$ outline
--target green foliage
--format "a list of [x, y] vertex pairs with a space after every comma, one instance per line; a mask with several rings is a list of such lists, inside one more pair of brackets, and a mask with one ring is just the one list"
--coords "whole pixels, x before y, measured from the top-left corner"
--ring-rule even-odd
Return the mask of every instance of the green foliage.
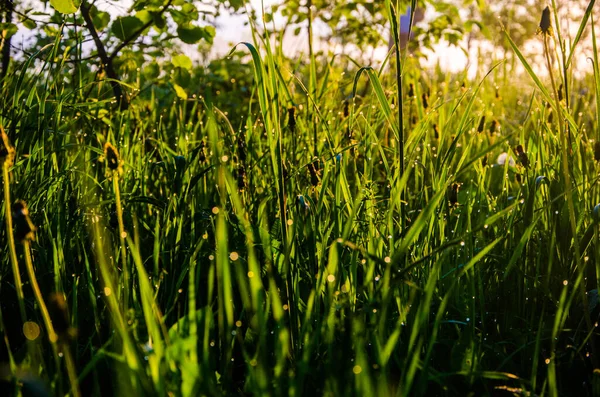
[[13, 36], [16, 32], [17, 34], [18, 29], [16, 25], [12, 23], [0, 23], [0, 29], [3, 33], [3, 36], [7, 38]]
[[111, 31], [117, 38], [123, 41], [139, 33], [140, 29], [144, 28], [144, 22], [138, 18], [134, 16], [126, 16], [117, 18], [112, 24]]
[[50, 3], [55, 10], [62, 14], [72, 14], [76, 12], [79, 8], [81, 4], [81, 0], [50, 0]]
[[186, 44], [195, 44], [204, 39], [209, 43], [212, 44], [215, 33], [215, 29], [212, 27], [199, 27], [191, 25], [180, 25], [177, 29], [177, 33], [179, 38]]
[[[68, 17], [54, 13], [53, 39], [24, 59], [2, 80], [0, 112], [3, 196], [0, 214], [0, 362], [6, 362], [3, 392], [24, 395], [35, 378], [57, 395], [381, 395], [592, 395], [599, 389], [596, 356], [600, 264], [598, 160], [600, 76], [596, 54], [590, 74], [573, 78], [573, 48], [554, 48], [560, 68], [548, 61], [549, 75], [539, 73], [507, 29], [503, 37], [527, 73], [521, 77], [506, 61], [479, 68], [474, 78], [423, 68], [418, 57], [402, 58], [402, 69], [366, 67], [338, 56], [312, 53], [300, 60], [285, 58], [282, 49], [254, 30], [255, 42], [239, 44], [227, 57], [199, 65], [173, 47], [162, 47], [158, 41], [191, 22], [179, 13], [201, 11], [174, 0], [172, 13], [159, 1], [136, 1], [133, 16], [107, 21], [93, 6]], [[95, 57], [85, 60], [78, 50], [91, 33], [67, 29], [60, 24], [85, 24], [88, 16], [105, 22], [102, 38], [129, 107], [116, 106], [109, 68], [99, 69]], [[36, 224], [35, 240], [14, 244], [12, 222], [20, 216]], [[454, 28], [459, 9], [438, 5], [445, 15], [433, 20], [440, 37]], [[65, 297], [66, 315], [49, 319], [44, 308], [53, 292]], [[57, 324], [78, 329], [60, 341], [48, 340]], [[591, 7], [576, 30], [595, 29]], [[10, 206], [17, 198], [28, 201], [28, 214]], [[549, 37], [534, 36], [548, 51]], [[391, 8], [381, 18], [393, 19], [398, 10]], [[558, 38], [563, 33], [553, 17], [552, 24]], [[170, 22], [161, 27], [154, 24], [163, 17]], [[29, 282], [21, 282], [24, 265]]]

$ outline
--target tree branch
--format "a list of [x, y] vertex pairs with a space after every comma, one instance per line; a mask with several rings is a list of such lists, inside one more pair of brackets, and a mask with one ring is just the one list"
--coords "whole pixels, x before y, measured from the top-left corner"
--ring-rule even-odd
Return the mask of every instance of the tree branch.
[[[1, 55], [1, 70], [0, 79], [4, 79], [7, 75], [10, 62], [10, 52], [12, 35], [4, 39], [2, 44]], [[4, 3], [2, 8], [5, 8], [5, 17], [4, 22], [8, 23], [12, 23], [12, 16], [14, 8], [13, 3], [8, 0], [4, 0], [3, 3]]]
[[85, 1], [81, 5], [80, 9], [86, 25], [95, 43], [103, 68], [110, 79], [111, 79], [110, 83], [115, 97], [119, 103], [121, 110], [125, 110], [128, 108], [129, 104], [128, 100], [119, 82], [119, 78], [113, 66], [112, 58], [108, 56], [104, 45], [99, 37], [90, 14], [89, 9]]

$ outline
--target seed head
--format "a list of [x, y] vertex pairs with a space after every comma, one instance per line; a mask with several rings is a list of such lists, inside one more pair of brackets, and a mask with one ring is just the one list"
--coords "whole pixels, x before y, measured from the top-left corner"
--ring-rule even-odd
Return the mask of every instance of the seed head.
[[414, 88], [415, 88], [413, 83], [410, 83], [409, 86], [408, 94], [409, 98], [413, 98], [415, 96], [415, 92]]
[[245, 190], [246, 186], [246, 176], [245, 169], [241, 168], [238, 170], [237, 179], [238, 190], [241, 192], [243, 192]]
[[245, 136], [242, 130], [238, 136], [237, 143], [237, 145], [239, 160], [241, 163], [245, 163], [247, 158], [247, 153], [245, 140]]
[[288, 108], [288, 125], [291, 131], [291, 132], [295, 132], [296, 125], [296, 121], [295, 114], [296, 109], [293, 105], [292, 107]]
[[0, 138], [1, 136], [0, 145], [0, 167], [6, 163], [9, 167], [13, 165], [15, 156], [15, 149], [11, 144], [7, 135], [2, 127], [0, 125]]
[[558, 89], [558, 100], [561, 101], [563, 100], [563, 84], [561, 83]]
[[539, 26], [538, 31], [538, 33], [540, 33], [544, 35], [551, 35], [552, 33], [551, 21], [550, 16], [550, 9], [547, 5], [542, 13], [542, 15]]
[[110, 143], [106, 142], [104, 146], [104, 155], [107, 166], [111, 171], [116, 171], [121, 169], [121, 163], [119, 154], [116, 148]]
[[63, 295], [59, 293], [51, 293], [47, 300], [47, 305], [53, 327], [60, 341], [67, 342], [73, 339], [76, 335], [75, 329], [70, 326], [70, 316], [69, 316], [67, 303]]
[[529, 164], [528, 156], [527, 155], [524, 151], [524, 149], [522, 145], [518, 145], [516, 148], [516, 153], [522, 165], [526, 168], [528, 168]]
[[18, 200], [13, 204], [12, 209], [12, 215], [15, 226], [15, 238], [21, 242], [28, 241], [33, 241], [35, 238], [35, 234], [36, 228], [30, 218], [26, 202], [22, 200]]
[[497, 120], [493, 120], [490, 125], [489, 129], [489, 133], [492, 134], [494, 134], [497, 130], [499, 126], [499, 122]]
[[200, 163], [204, 163], [206, 160], [206, 154], [205, 149], [206, 145], [203, 139], [200, 143], [199, 148], [199, 159]]
[[423, 93], [422, 96], [423, 109], [426, 110], [427, 110], [429, 106], [428, 101], [428, 95], [425, 93]]
[[481, 119], [477, 129], [478, 134], [479, 133], [483, 132], [483, 131], [485, 127], [485, 114]]
[[457, 206], [458, 204], [458, 193], [460, 186], [461, 185], [457, 183], [453, 183], [450, 187], [448, 193], [448, 200], [450, 205], [453, 206]]
[[596, 141], [594, 144], [594, 158], [596, 161], [600, 161], [600, 141]]

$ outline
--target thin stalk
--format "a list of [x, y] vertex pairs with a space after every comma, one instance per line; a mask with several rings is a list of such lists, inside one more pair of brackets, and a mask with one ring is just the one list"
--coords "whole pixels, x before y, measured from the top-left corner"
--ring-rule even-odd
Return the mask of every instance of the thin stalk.
[[10, 258], [17, 295], [22, 325], [26, 320], [26, 313], [24, 303], [24, 296], [22, 286], [22, 282], [19, 269], [15, 242], [13, 232], [13, 223], [10, 204], [11, 203], [10, 194], [9, 169], [11, 166], [8, 161], [4, 161], [2, 168], [3, 168], [4, 195], [5, 207], [6, 227], [8, 239]]
[[68, 344], [66, 341], [61, 344], [63, 354], [65, 359], [65, 363], [69, 380], [71, 387], [71, 395], [74, 397], [80, 397], [81, 393], [79, 387], [77, 373], [75, 363]]
[[316, 63], [314, 57], [312, 29], [312, 0], [307, 0], [308, 37], [308, 41], [310, 65], [309, 94], [314, 99], [312, 100], [314, 109], [311, 112], [311, 106], [306, 107], [309, 113], [308, 118], [312, 124], [314, 146], [313, 151], [313, 156], [318, 158], [318, 143], [317, 124], [315, 115], [316, 111]]
[[36, 278], [31, 255], [31, 248], [29, 240], [26, 237], [22, 242], [24, 248], [26, 268], [31, 285], [33, 291], [38, 305], [42, 314], [42, 317], [48, 333], [49, 340], [53, 346], [53, 348], [56, 352], [56, 344], [58, 337], [53, 327], [47, 307], [44, 300]]
[[125, 242], [127, 235], [124, 227], [123, 218], [123, 213], [120, 195], [118, 171], [113, 171], [113, 186], [114, 190], [118, 222], [121, 257], [123, 277], [123, 309], [124, 315], [127, 315], [128, 306], [129, 304], [129, 294], [130, 280], [129, 271], [127, 263], [127, 252]]

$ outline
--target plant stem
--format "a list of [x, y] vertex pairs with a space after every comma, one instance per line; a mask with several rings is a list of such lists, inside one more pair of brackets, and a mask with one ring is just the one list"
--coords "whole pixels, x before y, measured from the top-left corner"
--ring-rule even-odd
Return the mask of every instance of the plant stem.
[[123, 276], [123, 311], [125, 316], [127, 313], [129, 302], [129, 292], [130, 282], [129, 271], [127, 263], [127, 254], [125, 242], [127, 235], [124, 227], [123, 218], [123, 213], [120, 196], [119, 182], [118, 171], [113, 171], [113, 185], [114, 189], [116, 206], [119, 229], [119, 234], [121, 257]]
[[63, 355], [64, 353], [65, 363], [69, 380], [71, 387], [71, 393], [73, 397], [80, 397], [81, 393], [79, 387], [76, 369], [75, 363], [72, 356], [70, 349], [67, 342], [63, 342], [65, 343], [61, 343]]
[[8, 238], [10, 258], [18, 301], [22, 325], [26, 320], [26, 313], [24, 303], [24, 296], [22, 286], [22, 282], [19, 269], [15, 242], [13, 232], [13, 223], [10, 202], [11, 204], [10, 193], [9, 170], [11, 165], [6, 161], [2, 165], [3, 171], [4, 193], [6, 225], [6, 230]]
[[42, 317], [48, 333], [48, 337], [55, 350], [56, 346], [55, 345], [58, 339], [57, 335], [54, 330], [47, 307], [44, 300], [36, 278], [31, 255], [31, 247], [28, 239], [24, 239], [22, 243], [23, 245], [25, 256], [26, 267], [32, 288], [38, 305], [42, 314]]

